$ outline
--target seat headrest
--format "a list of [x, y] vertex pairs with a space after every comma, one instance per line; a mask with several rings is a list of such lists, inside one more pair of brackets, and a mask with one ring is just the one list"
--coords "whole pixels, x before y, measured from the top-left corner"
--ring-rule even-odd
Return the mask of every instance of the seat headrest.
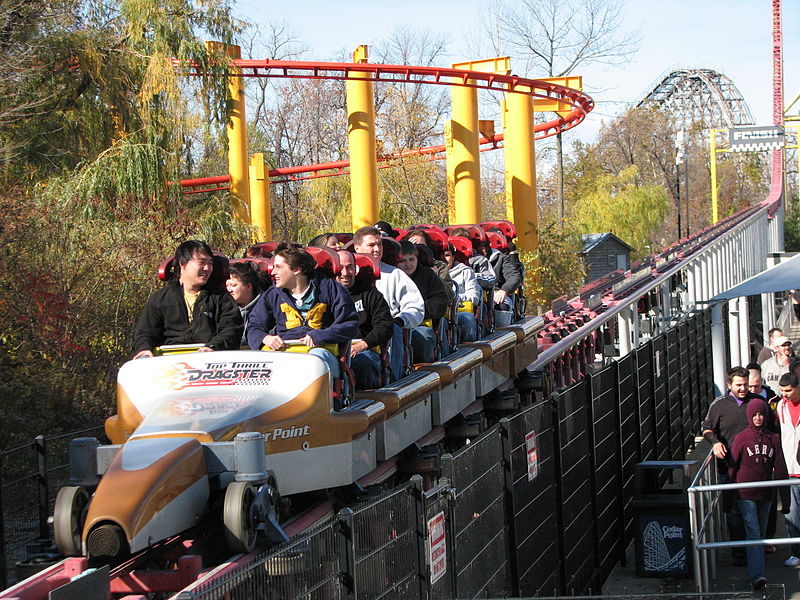
[[452, 244], [456, 251], [464, 255], [464, 257], [468, 258], [473, 255], [473, 250], [472, 243], [470, 239], [462, 236], [449, 236], [449, 243]]
[[498, 220], [494, 221], [490, 221], [479, 223], [480, 226], [485, 232], [492, 228], [499, 228], [508, 239], [516, 237], [516, 229], [513, 223], [507, 220]]
[[275, 241], [269, 241], [265, 242], [261, 242], [251, 245], [245, 252], [245, 257], [255, 257], [266, 258], [271, 257], [279, 242]]
[[445, 232], [449, 235], [453, 235], [453, 231], [460, 229], [465, 229], [468, 233], [470, 238], [478, 240], [482, 242], [486, 240], [486, 233], [480, 226], [471, 224], [469, 225], [452, 225], [445, 228]]
[[504, 250], [508, 248], [508, 244], [507, 239], [505, 236], [493, 231], [487, 231], [486, 234], [488, 240], [491, 248], [499, 250]]
[[354, 255], [354, 261], [358, 269], [358, 275], [365, 274], [370, 276], [374, 279], [380, 279], [380, 261], [370, 254], [356, 253]]
[[341, 266], [337, 252], [331, 248], [323, 247], [306, 247], [305, 249], [315, 260], [317, 264], [317, 268], [325, 271], [329, 275], [335, 277], [341, 272]]

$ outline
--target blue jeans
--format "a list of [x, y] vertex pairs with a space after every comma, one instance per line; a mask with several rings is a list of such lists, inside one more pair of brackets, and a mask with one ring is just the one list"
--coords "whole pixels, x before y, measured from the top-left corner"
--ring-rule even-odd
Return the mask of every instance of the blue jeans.
[[457, 324], [460, 342], [471, 342], [477, 340], [478, 327], [476, 318], [474, 314], [470, 312], [457, 312]]
[[327, 366], [329, 370], [331, 378], [334, 379], [339, 377], [339, 366], [338, 359], [331, 352], [324, 348], [317, 347], [309, 349], [308, 354], [316, 356], [322, 360]]
[[410, 340], [413, 351], [413, 359], [415, 363], [425, 362], [429, 363], [434, 361], [434, 352], [436, 345], [436, 334], [432, 328], [424, 326], [419, 326], [411, 330]]
[[[785, 515], [785, 521], [788, 537], [800, 537], [800, 486], [792, 486], [790, 489], [791, 504], [789, 513]], [[791, 548], [792, 555], [796, 556], [800, 556], [800, 546], [792, 543]]]
[[361, 390], [366, 389], [373, 389], [378, 387], [380, 383], [381, 356], [369, 348], [351, 358], [350, 364], [355, 376], [356, 388]]
[[394, 323], [393, 328], [393, 333], [388, 351], [389, 361], [391, 368], [393, 381], [400, 379], [403, 373], [404, 348], [403, 339], [403, 328]]
[[[739, 498], [737, 503], [744, 525], [746, 540], [764, 539], [771, 505], [771, 500], [752, 501]], [[746, 546], [748, 576], [751, 583], [764, 576], [764, 551], [763, 546]]]

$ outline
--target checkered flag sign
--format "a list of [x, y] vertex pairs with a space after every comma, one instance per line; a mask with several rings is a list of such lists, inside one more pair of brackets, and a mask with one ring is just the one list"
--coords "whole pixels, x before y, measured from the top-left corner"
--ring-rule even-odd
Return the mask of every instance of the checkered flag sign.
[[730, 151], [738, 152], [751, 151], [763, 151], [780, 149], [784, 147], [784, 128], [781, 126], [749, 126], [745, 127], [734, 127], [729, 129], [729, 133]]

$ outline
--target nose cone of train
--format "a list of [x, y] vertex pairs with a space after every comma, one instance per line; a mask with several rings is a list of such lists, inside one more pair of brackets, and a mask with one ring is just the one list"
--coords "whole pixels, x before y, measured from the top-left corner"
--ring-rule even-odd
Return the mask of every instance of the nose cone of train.
[[150, 438], [132, 439], [123, 445], [100, 482], [90, 504], [84, 528], [84, 548], [89, 557], [114, 559], [140, 550], [159, 540], [179, 533], [196, 524], [205, 509], [210, 494], [202, 445], [195, 438], [155, 437]]

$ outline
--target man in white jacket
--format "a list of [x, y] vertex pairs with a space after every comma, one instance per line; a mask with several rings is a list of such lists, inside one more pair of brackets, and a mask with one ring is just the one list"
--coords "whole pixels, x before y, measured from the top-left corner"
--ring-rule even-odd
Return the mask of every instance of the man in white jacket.
[[[776, 412], [780, 425], [781, 442], [788, 473], [790, 478], [800, 478], [800, 464], [797, 457], [800, 440], [800, 386], [797, 375], [792, 372], [782, 374], [778, 382], [781, 396], [776, 408]], [[793, 485], [790, 489], [791, 503], [790, 510], [785, 516], [786, 527], [789, 537], [800, 537], [800, 487]], [[794, 567], [800, 566], [800, 545], [791, 544], [792, 553], [785, 561], [785, 566]]]
[[[424, 317], [424, 301], [418, 289], [409, 276], [396, 267], [380, 262], [380, 278], [376, 280], [375, 287], [384, 297], [390, 309], [395, 325], [389, 352], [389, 357], [394, 380], [399, 379], [403, 373], [403, 328], [410, 330], [420, 325]], [[353, 239], [353, 248], [358, 253], [371, 254], [380, 261], [383, 256], [383, 245], [381, 231], [375, 227], [367, 226], [356, 230]]]

